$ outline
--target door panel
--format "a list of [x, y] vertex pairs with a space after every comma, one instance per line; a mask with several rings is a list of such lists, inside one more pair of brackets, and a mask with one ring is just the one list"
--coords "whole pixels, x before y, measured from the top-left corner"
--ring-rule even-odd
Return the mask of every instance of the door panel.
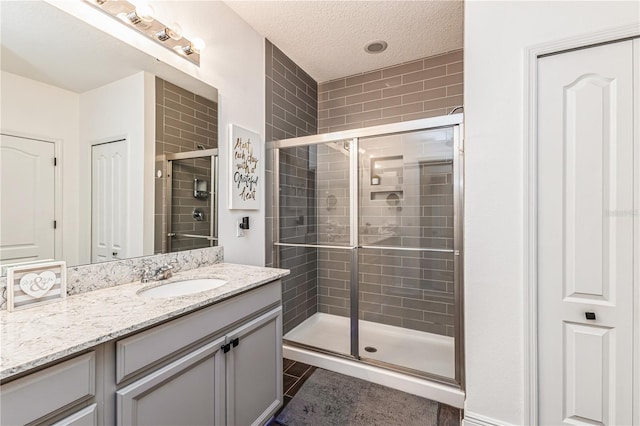
[[[541, 58], [538, 63], [539, 81], [538, 103], [538, 216], [539, 358], [540, 424], [630, 424], [632, 415], [633, 305], [633, 236], [635, 232], [631, 213], [634, 201], [632, 41], [627, 41]], [[595, 319], [587, 319], [586, 312], [594, 312]]]
[[0, 135], [0, 263], [4, 264], [37, 260], [54, 259], [54, 207], [55, 182], [54, 161], [54, 143], [5, 135]]
[[[564, 192], [565, 254], [565, 297], [572, 298], [577, 302], [589, 299], [593, 302], [616, 303], [608, 299], [615, 294], [609, 287], [615, 285], [616, 235], [616, 222], [606, 220], [606, 213], [615, 211], [618, 204], [632, 201], [628, 196], [629, 182], [620, 195], [616, 190], [618, 172], [624, 179], [633, 168], [629, 161], [620, 161], [616, 141], [616, 88], [618, 84], [615, 79], [587, 73], [565, 88], [565, 163]], [[602, 209], [592, 208], [600, 205]]]
[[609, 410], [611, 397], [615, 394], [608, 384], [609, 372], [615, 368], [613, 354], [615, 342], [615, 329], [564, 322], [564, 336], [565, 346], [564, 362], [567, 367], [565, 374], [566, 392], [564, 398], [565, 410], [564, 417], [582, 423], [581, 419], [587, 419], [603, 424], [608, 424], [605, 420], [610, 418]]

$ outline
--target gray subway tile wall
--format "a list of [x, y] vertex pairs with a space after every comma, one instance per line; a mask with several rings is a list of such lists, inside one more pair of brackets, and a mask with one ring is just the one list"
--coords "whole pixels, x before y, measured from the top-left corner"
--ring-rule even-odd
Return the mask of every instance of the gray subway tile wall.
[[[163, 154], [195, 151], [201, 149], [218, 148], [218, 107], [217, 102], [205, 98], [162, 79], [156, 77], [156, 170], [162, 170], [162, 176], [155, 179], [155, 242], [154, 249], [156, 253], [167, 253], [168, 247], [166, 235], [169, 231], [166, 210], [169, 201], [167, 191], [167, 179], [172, 179], [172, 231], [208, 236], [210, 228], [210, 196], [206, 198], [193, 198], [193, 187], [195, 178], [206, 180], [210, 192], [211, 174], [211, 165], [209, 159], [179, 160], [173, 162], [173, 176], [167, 176], [167, 162], [163, 159]], [[172, 242], [172, 251], [179, 251], [207, 247], [211, 244], [204, 239], [184, 238], [175, 238]], [[196, 221], [191, 214], [196, 207], [203, 211], [205, 221]]]
[[[267, 143], [266, 158], [267, 203], [266, 220], [267, 233], [266, 244], [266, 266], [275, 266], [273, 240], [277, 232], [274, 219], [276, 203], [274, 197], [278, 197], [281, 190], [283, 197], [280, 205], [281, 241], [313, 242], [317, 239], [314, 208], [309, 202], [309, 198], [315, 198], [315, 178], [312, 166], [315, 162], [315, 152], [313, 147], [297, 148], [283, 154], [280, 164], [280, 188], [273, 188], [274, 177], [273, 153], [268, 142], [317, 133], [317, 83], [271, 42], [266, 39], [265, 46], [266, 122], [265, 127], [265, 139]], [[300, 247], [280, 247], [280, 267], [290, 269], [291, 274], [283, 279], [283, 330], [287, 332], [317, 312], [317, 254], [315, 249]]]
[[455, 107], [463, 104], [463, 50], [459, 50], [386, 68], [322, 83], [318, 87], [318, 121], [319, 133], [338, 131], [444, 115]]
[[[310, 78], [276, 47], [267, 41], [266, 50], [266, 142], [311, 134], [349, 129], [443, 115], [462, 103], [463, 85], [462, 50], [322, 83], [318, 86], [308, 85]], [[454, 334], [454, 313], [453, 255], [449, 253], [401, 252], [390, 250], [371, 249], [360, 251], [359, 302], [361, 319], [449, 336]], [[273, 206], [280, 191], [280, 241], [340, 245], [349, 243], [348, 176], [342, 163], [339, 144], [281, 150], [280, 174], [281, 188], [272, 188], [267, 195], [267, 264], [273, 265], [273, 237], [276, 233]], [[413, 182], [396, 182], [403, 187], [402, 210], [385, 205], [386, 193], [360, 198], [360, 232], [365, 243], [380, 239], [370, 233], [384, 234], [385, 244], [417, 247], [453, 248], [453, 196], [451, 166], [425, 164], [414, 169]], [[293, 270], [284, 287], [284, 329], [285, 333], [317, 311], [349, 317], [349, 296], [350, 253], [342, 250], [280, 247], [280, 266]], [[273, 159], [268, 145], [267, 182], [273, 182]], [[315, 95], [319, 100], [314, 108], [312, 101]]]

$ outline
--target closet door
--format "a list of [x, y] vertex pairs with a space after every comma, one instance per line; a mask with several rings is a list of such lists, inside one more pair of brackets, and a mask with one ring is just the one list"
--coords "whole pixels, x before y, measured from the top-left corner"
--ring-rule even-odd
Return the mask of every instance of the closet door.
[[638, 254], [634, 252], [634, 236], [640, 231], [634, 223], [634, 195], [637, 203], [638, 190], [634, 183], [634, 92], [633, 41], [625, 41], [539, 58], [538, 65], [538, 262], [539, 424], [603, 425], [632, 425], [634, 338], [634, 262], [638, 263]]
[[92, 263], [128, 258], [127, 229], [127, 219], [128, 165], [127, 144], [126, 139], [92, 146]]

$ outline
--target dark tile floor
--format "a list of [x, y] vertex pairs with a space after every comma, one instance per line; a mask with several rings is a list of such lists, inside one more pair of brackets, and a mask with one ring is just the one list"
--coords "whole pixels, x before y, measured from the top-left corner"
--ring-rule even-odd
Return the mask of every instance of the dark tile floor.
[[285, 358], [283, 361], [283, 385], [284, 399], [283, 408], [293, 397], [311, 374], [315, 371], [316, 367], [302, 363], [293, 361]]
[[[284, 397], [283, 406], [274, 417], [266, 426], [278, 426], [282, 425], [274, 420], [294, 396], [304, 383], [311, 375], [317, 367], [312, 366], [285, 358], [283, 361], [283, 387]], [[462, 410], [443, 404], [438, 404], [438, 422], [437, 426], [460, 426], [462, 422]], [[338, 426], [349, 426], [347, 425], [335, 425]]]

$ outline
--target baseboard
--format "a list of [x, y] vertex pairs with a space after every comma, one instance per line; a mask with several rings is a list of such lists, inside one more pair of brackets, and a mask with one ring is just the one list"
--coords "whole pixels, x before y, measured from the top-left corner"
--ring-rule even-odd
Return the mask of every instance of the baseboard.
[[464, 412], [463, 425], [466, 426], [514, 426], [514, 425], [495, 419], [465, 410]]

